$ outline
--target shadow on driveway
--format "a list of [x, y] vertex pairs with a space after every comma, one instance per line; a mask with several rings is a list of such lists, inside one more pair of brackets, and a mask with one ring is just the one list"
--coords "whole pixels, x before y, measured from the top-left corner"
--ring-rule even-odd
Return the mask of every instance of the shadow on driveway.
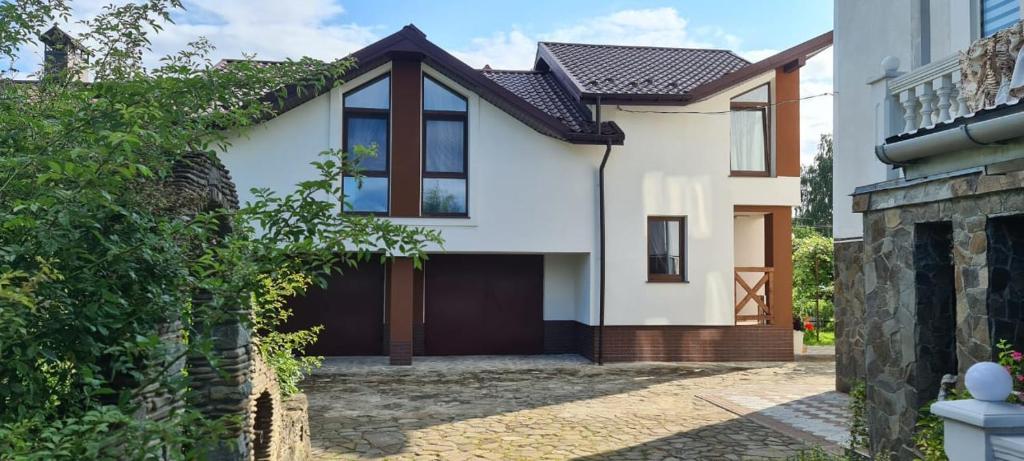
[[[762, 446], [768, 437], [783, 450], [798, 442], [745, 420], [717, 421], [734, 417], [693, 395], [700, 390], [688, 384], [695, 380], [754, 369], [752, 364], [621, 364], [598, 367], [577, 356], [542, 356], [538, 357], [418, 358], [414, 367], [387, 367], [382, 359], [328, 359], [325, 367], [302, 384], [308, 397], [314, 455], [326, 459], [432, 456], [451, 458], [461, 454], [500, 459], [568, 459], [630, 446], [627, 450], [646, 450], [640, 439], [668, 448], [681, 444], [696, 450], [703, 442], [690, 442], [685, 428], [693, 428], [698, 439], [740, 426], [739, 438], [756, 431], [768, 435], [751, 439], [751, 447]], [[730, 447], [736, 439], [722, 439], [708, 445]], [[679, 434], [660, 441], [658, 434], [675, 433]]]

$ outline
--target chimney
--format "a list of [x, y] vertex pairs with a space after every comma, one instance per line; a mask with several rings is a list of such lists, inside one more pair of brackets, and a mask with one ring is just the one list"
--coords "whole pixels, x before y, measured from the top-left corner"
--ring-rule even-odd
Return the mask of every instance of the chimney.
[[40, 36], [40, 40], [45, 44], [43, 76], [57, 75], [67, 71], [74, 79], [86, 81], [85, 69], [80, 65], [86, 63], [86, 50], [80, 43], [55, 25]]

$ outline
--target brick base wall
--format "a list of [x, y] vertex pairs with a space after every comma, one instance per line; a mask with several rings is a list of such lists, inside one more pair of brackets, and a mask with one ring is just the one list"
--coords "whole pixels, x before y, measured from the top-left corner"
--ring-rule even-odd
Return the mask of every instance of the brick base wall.
[[579, 348], [577, 342], [577, 332], [582, 325], [578, 322], [569, 320], [564, 320], [560, 321], [544, 321], [544, 354], [559, 354], [578, 353]]
[[791, 329], [771, 326], [606, 326], [604, 330], [604, 362], [655, 361], [790, 361], [794, 360], [793, 347], [793, 334]]
[[[742, 325], [738, 326], [606, 326], [604, 330], [604, 362], [656, 361], [793, 361], [793, 334], [791, 329], [771, 326]], [[598, 327], [585, 325], [574, 321], [545, 321], [545, 353], [577, 353], [591, 360], [597, 360]]]

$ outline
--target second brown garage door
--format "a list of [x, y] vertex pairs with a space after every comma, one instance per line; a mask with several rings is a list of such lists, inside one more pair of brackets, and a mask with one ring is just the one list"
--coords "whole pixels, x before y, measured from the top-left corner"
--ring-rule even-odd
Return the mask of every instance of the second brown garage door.
[[543, 255], [434, 255], [426, 262], [424, 278], [425, 292], [425, 352], [430, 355], [533, 354], [543, 353]]

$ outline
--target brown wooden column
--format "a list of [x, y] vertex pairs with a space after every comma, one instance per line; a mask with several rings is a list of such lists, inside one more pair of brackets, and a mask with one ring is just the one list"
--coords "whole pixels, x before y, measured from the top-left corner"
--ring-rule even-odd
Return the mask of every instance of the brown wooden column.
[[771, 209], [771, 241], [766, 243], [770, 245], [772, 250], [771, 264], [774, 268], [774, 292], [770, 294], [771, 298], [773, 325], [792, 329], [793, 294], [792, 226], [792, 211], [790, 207], [780, 206], [766, 207]]
[[775, 101], [795, 101], [782, 103], [775, 106], [775, 138], [776, 176], [798, 177], [800, 173], [800, 102], [795, 102], [799, 97], [799, 80], [800, 70], [798, 66], [794, 66], [787, 71], [784, 67], [776, 69], [775, 84]]
[[402, 217], [416, 217], [420, 214], [421, 140], [421, 100], [422, 82], [420, 60], [418, 56], [397, 55], [393, 57], [391, 77], [391, 134], [391, 216]]
[[413, 262], [410, 258], [398, 257], [389, 265], [389, 300], [388, 304], [389, 334], [389, 352], [391, 365], [411, 365], [413, 350], [414, 281], [414, 267]]

